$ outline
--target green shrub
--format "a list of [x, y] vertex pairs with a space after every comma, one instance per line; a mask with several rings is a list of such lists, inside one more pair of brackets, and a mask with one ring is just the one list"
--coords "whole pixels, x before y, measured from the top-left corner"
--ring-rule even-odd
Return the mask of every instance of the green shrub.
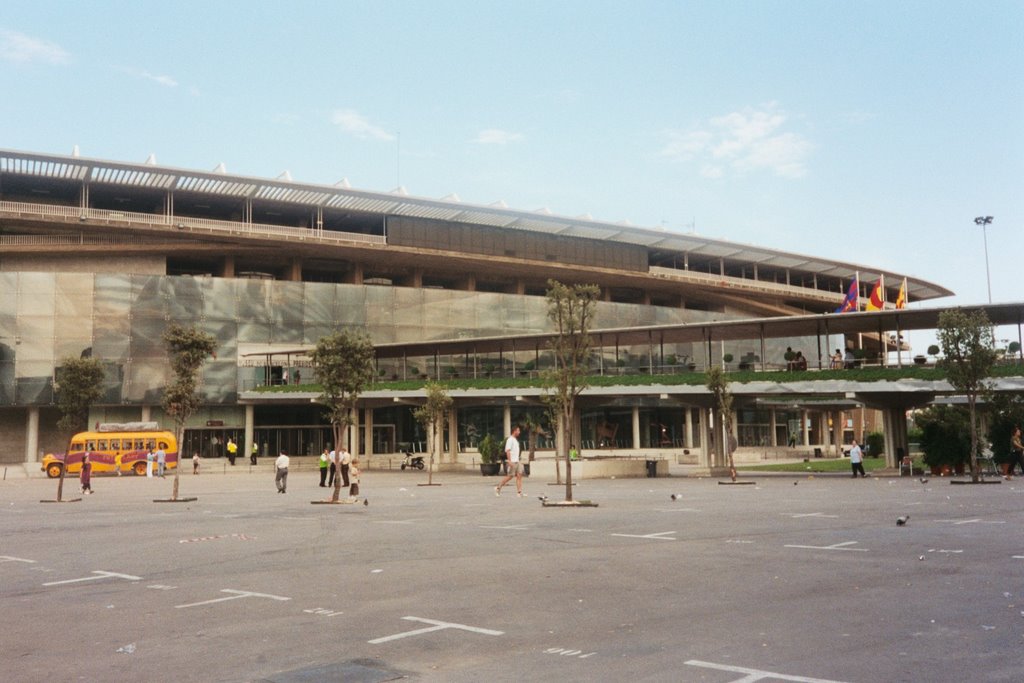
[[871, 457], [881, 457], [884, 453], [885, 441], [883, 432], [872, 432], [867, 435], [866, 439], [866, 443], [868, 447], [868, 452]]
[[930, 467], [952, 466], [966, 463], [970, 455], [970, 436], [969, 415], [967, 409], [960, 406], [933, 405], [915, 414], [914, 421], [921, 428], [922, 434], [920, 443], [924, 454], [924, 463]]
[[481, 462], [486, 463], [491, 463], [496, 462], [501, 449], [501, 445], [497, 439], [491, 434], [487, 434], [478, 444], [478, 451], [481, 458]]

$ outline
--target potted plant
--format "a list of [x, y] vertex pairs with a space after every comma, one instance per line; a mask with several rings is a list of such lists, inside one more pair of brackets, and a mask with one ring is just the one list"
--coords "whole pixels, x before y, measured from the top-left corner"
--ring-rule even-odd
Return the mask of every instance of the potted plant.
[[939, 345], [931, 344], [927, 349], [927, 354], [935, 358], [936, 358], [940, 351]]
[[501, 443], [490, 434], [487, 434], [478, 444], [478, 450], [481, 460], [480, 468], [482, 476], [497, 476], [500, 472], [501, 464], [499, 459], [499, 455], [501, 451]]
[[725, 353], [722, 358], [723, 362], [726, 366], [732, 362], [734, 358], [733, 354], [729, 353]]

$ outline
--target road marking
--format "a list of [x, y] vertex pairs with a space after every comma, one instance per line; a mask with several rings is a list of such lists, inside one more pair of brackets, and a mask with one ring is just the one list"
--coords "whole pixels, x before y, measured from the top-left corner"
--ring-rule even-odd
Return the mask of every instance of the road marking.
[[399, 524], [406, 525], [418, 523], [421, 520], [417, 519], [412, 519], [410, 520], [374, 520], [374, 523], [383, 524]]
[[795, 544], [791, 545], [788, 544], [783, 547], [809, 549], [832, 550], [861, 551], [866, 552], [867, 548], [857, 548], [847, 547], [858, 543], [855, 541], [849, 541], [826, 546], [800, 545]]
[[555, 654], [563, 656], [570, 656], [582, 659], [588, 658], [598, 653], [592, 652], [585, 653], [581, 650], [574, 650], [563, 648], [549, 648], [543, 652], [546, 654]]
[[1014, 555], [1016, 556], [1012, 556], [1012, 559], [1024, 559], [1024, 555]]
[[964, 552], [962, 549], [953, 550], [941, 549], [929, 549], [928, 553], [932, 553], [936, 552], [941, 553], [960, 554]]
[[792, 518], [806, 518], [810, 517], [827, 518], [838, 518], [838, 515], [831, 515], [819, 512], [812, 513], [798, 513], [794, 514], [786, 513], [781, 514], [788, 514]]
[[136, 581], [141, 580], [143, 577], [104, 571], [95, 570], [91, 572], [97, 576], [86, 577], [75, 579], [60, 581], [44, 583], [43, 586], [49, 586], [67, 584], [88, 581], [97, 580], [105, 578], [122, 578], [127, 580]]
[[27, 559], [10, 556], [0, 555], [0, 563], [5, 562], [14, 562], [33, 563], [37, 562], [34, 560]]
[[503, 635], [504, 631], [499, 631], [453, 623], [421, 618], [412, 616], [404, 616], [404, 620], [414, 621], [431, 624], [432, 626], [383, 637], [367, 641], [370, 644], [378, 644], [403, 638], [446, 629], [457, 629], [485, 635], [498, 636]]
[[751, 544], [754, 542], [751, 540], [732, 539], [728, 539], [724, 542], [728, 543], [743, 544]]
[[194, 603], [174, 606], [177, 608], [187, 608], [250, 597], [257, 597], [270, 599], [280, 601], [287, 601], [292, 598], [267, 594], [229, 589], [222, 589], [221, 592], [226, 593], [232, 593], [229, 597], [220, 598]]
[[742, 678], [736, 679], [731, 683], [750, 683], [764, 679], [772, 679], [797, 682], [798, 683], [843, 683], [832, 679], [825, 679], [788, 675], [769, 671], [701, 661], [697, 660], [689, 660], [684, 663], [693, 666], [701, 667], [744, 674]]
[[675, 507], [671, 508], [663, 508], [657, 510], [660, 512], [701, 512], [701, 509], [691, 508], [678, 508]]
[[1005, 521], [987, 521], [976, 518], [975, 519], [961, 520], [955, 520], [949, 519], [935, 520], [938, 522], [944, 522], [951, 523], [955, 525], [974, 524], [978, 523], [987, 524], [1005, 524]]
[[614, 536], [636, 538], [641, 538], [659, 540], [666, 540], [673, 541], [678, 539], [669, 537], [669, 535], [676, 533], [675, 531], [668, 531], [664, 532], [660, 532], [642, 535], [638, 534], [630, 534], [614, 533], [610, 535]]
[[528, 525], [509, 525], [497, 526], [487, 525], [483, 525], [479, 528], [491, 529], [508, 530], [527, 530], [531, 527]]
[[153, 584], [146, 587], [150, 589], [163, 590], [173, 590], [177, 587], [167, 585], [159, 584]]
[[303, 611], [304, 613], [317, 614], [324, 616], [331, 617], [343, 614], [343, 612], [339, 611], [333, 611], [323, 608], [316, 608], [312, 609], [304, 609]]
[[188, 539], [180, 539], [178, 544], [201, 542], [213, 540], [218, 540], [226, 538], [236, 538], [244, 541], [249, 540], [253, 540], [257, 537], [244, 534], [233, 533], [235, 534], [224, 534], [220, 535], [199, 537]]

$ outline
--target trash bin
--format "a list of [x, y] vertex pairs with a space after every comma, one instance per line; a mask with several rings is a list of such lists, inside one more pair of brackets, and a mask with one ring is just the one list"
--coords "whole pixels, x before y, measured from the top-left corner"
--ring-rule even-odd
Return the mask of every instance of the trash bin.
[[657, 477], [657, 468], [658, 460], [646, 460], [646, 470], [648, 478], [653, 478]]
[[525, 477], [529, 477], [530, 475], [530, 466], [531, 466], [529, 462], [525, 462], [524, 464], [523, 462], [523, 476]]
[[823, 453], [821, 448], [819, 447], [815, 447], [814, 450], [814, 457], [817, 458], [823, 458]]

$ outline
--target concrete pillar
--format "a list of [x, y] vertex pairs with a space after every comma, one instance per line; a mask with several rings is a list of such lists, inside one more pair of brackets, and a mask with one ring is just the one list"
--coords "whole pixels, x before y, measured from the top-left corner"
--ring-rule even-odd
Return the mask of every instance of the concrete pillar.
[[710, 430], [711, 412], [711, 408], [699, 408], [701, 417], [700, 423], [700, 427], [702, 431], [701, 438], [701, 449], [698, 460], [698, 465], [702, 468], [708, 469], [712, 466]]
[[40, 411], [38, 407], [28, 407], [27, 414], [25, 437], [25, 463], [35, 463], [39, 462], [39, 419]]
[[684, 408], [684, 448], [690, 449], [693, 448], [693, 409], [689, 408]]
[[350, 413], [351, 424], [349, 431], [349, 451], [354, 457], [358, 455], [360, 451], [360, 435], [359, 431], [360, 421], [359, 422], [360, 413], [359, 409], [353, 409]]
[[503, 444], [505, 438], [511, 434], [511, 408], [508, 404], [503, 407], [503, 434], [501, 440]]
[[143, 405], [140, 410], [141, 414], [140, 417], [141, 421], [146, 422], [151, 420], [151, 406], [147, 405]]
[[449, 452], [447, 462], [454, 463], [458, 461], [459, 446], [458, 439], [458, 410], [453, 406], [448, 413]]
[[632, 448], [637, 449], [641, 448], [641, 439], [640, 428], [639, 409], [638, 405], [632, 408]]
[[809, 445], [809, 414], [807, 410], [801, 410], [801, 445], [805, 447]]
[[222, 276], [225, 278], [235, 278], [235, 259], [234, 254], [230, 254], [225, 255], [223, 263], [223, 271]]
[[244, 426], [244, 449], [242, 452], [243, 457], [251, 457], [254, 440], [254, 405], [245, 405]]
[[373, 427], [373, 408], [367, 408], [363, 411], [364, 417], [364, 438], [365, 440], [364, 451], [367, 458], [373, 454], [374, 450]]
[[832, 431], [833, 451], [837, 458], [842, 455], [843, 427], [844, 428], [842, 411], [837, 411], [833, 414], [832, 421], [833, 426]]
[[777, 431], [777, 412], [773, 407], [770, 411], [770, 419], [769, 423], [770, 433], [770, 444], [773, 448], [778, 446]]

